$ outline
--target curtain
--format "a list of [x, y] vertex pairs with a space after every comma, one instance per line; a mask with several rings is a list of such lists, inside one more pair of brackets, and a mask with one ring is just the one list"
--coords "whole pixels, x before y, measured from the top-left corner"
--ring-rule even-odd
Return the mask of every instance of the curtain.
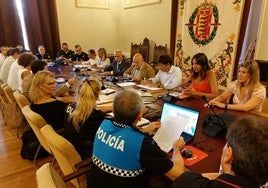
[[49, 53], [52, 58], [55, 58], [56, 54], [60, 47], [59, 31], [58, 26], [56, 6], [55, 0], [23, 0], [22, 3], [25, 22], [29, 45], [30, 48], [33, 53], [36, 53], [39, 45], [43, 45], [46, 49], [46, 52]]
[[8, 46], [12, 46], [14, 47], [18, 44], [23, 44], [21, 27], [20, 26], [20, 22], [17, 11], [16, 4], [15, 0], [0, 0], [0, 46], [4, 45]]
[[198, 52], [202, 52], [208, 55], [210, 66], [215, 72], [220, 88], [224, 88], [232, 79], [233, 72], [236, 62], [235, 62], [242, 18], [244, 8], [245, 0], [236, 1], [234, 0], [230, 1], [212, 0], [211, 1], [201, 0], [189, 1], [181, 0], [178, 6], [177, 28], [175, 52], [174, 56], [175, 64], [181, 68], [183, 72], [183, 78], [187, 77], [191, 68], [191, 57]]

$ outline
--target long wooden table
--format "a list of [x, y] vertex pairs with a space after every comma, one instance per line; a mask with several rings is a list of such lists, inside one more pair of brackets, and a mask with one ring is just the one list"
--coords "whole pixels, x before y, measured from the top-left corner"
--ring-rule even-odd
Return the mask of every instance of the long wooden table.
[[[221, 156], [222, 150], [226, 142], [225, 135], [226, 134], [222, 134], [214, 138], [212, 138], [202, 133], [203, 127], [203, 120], [204, 116], [208, 114], [212, 114], [211, 109], [204, 107], [205, 101], [199, 97], [190, 97], [185, 99], [173, 101], [175, 103], [179, 105], [191, 108], [196, 109], [200, 111], [200, 115], [196, 132], [194, 139], [190, 144], [195, 147], [208, 154], [208, 157], [189, 167], [189, 169], [200, 173], [217, 172], [219, 171]], [[73, 70], [71, 66], [63, 66], [59, 67], [49, 67], [49, 70], [55, 73], [56, 77], [62, 77], [67, 80], [74, 76]], [[155, 103], [148, 105], [154, 108], [158, 108], [161, 110], [163, 102], [163, 99], [158, 99]], [[247, 112], [233, 111], [229, 110], [227, 112], [238, 116], [248, 115], [252, 113]], [[167, 91], [160, 90], [158, 93], [154, 92], [153, 94], [155, 97], [167, 93]], [[217, 114], [219, 113], [226, 112], [224, 109], [214, 108], [214, 110]]]

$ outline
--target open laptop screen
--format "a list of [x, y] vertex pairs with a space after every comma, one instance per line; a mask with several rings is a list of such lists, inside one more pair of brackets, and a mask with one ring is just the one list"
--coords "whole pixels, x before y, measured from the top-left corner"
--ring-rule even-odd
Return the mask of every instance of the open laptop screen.
[[199, 116], [199, 111], [189, 108], [166, 102], [164, 102], [161, 117], [161, 121], [162, 123], [165, 119], [167, 115], [176, 116], [181, 118], [188, 119], [187, 124], [184, 129], [182, 134], [186, 134], [192, 137], [196, 134], [195, 133]]

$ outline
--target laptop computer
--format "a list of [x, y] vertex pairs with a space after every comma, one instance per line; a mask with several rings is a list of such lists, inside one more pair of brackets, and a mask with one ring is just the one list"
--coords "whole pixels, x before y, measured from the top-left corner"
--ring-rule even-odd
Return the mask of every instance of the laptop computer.
[[164, 102], [161, 115], [160, 121], [163, 122], [168, 115], [177, 116], [187, 119], [187, 123], [181, 135], [184, 139], [185, 143], [188, 143], [194, 138], [197, 126], [198, 120], [200, 113], [199, 111], [190, 108], [167, 102]]

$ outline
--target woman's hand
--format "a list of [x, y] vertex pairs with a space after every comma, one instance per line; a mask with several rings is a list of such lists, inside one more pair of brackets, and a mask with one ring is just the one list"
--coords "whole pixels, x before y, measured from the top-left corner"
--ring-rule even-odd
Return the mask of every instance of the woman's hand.
[[225, 103], [220, 102], [214, 99], [212, 99], [212, 100], [208, 102], [208, 105], [207, 103], [203, 105], [205, 106], [203, 107], [208, 107], [209, 109], [212, 105], [212, 107], [216, 106], [220, 108], [225, 108]]

